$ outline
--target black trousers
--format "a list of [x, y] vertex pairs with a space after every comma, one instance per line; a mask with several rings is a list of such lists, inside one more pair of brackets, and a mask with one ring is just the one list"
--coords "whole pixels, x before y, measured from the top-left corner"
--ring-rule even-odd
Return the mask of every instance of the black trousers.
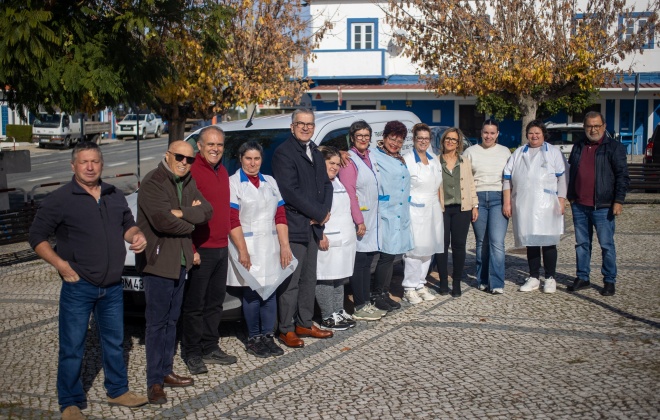
[[393, 265], [396, 254], [388, 254], [381, 252], [379, 254], [379, 259], [376, 266], [375, 274], [372, 280], [371, 289], [371, 294], [376, 296], [390, 291], [390, 285], [393, 273]]
[[555, 244], [551, 246], [535, 247], [527, 247], [527, 256], [530, 272], [530, 276], [538, 279], [540, 275], [541, 259], [541, 253], [543, 256], [543, 262], [545, 277], [554, 277], [556, 273], [557, 255], [557, 249]]
[[313, 236], [310, 228], [310, 241], [306, 243], [299, 243], [291, 242], [290, 246], [294, 257], [299, 261], [296, 270], [277, 288], [277, 298], [279, 331], [284, 334], [294, 331], [296, 325], [306, 328], [312, 328], [312, 319], [314, 311], [315, 297], [318, 245]]
[[354, 306], [356, 310], [361, 309], [366, 303], [370, 301], [371, 279], [371, 266], [374, 256], [378, 253], [375, 251], [373, 252], [356, 252], [353, 275], [349, 279], [351, 287], [353, 291]]
[[196, 252], [200, 253], [201, 264], [193, 267], [189, 273], [189, 277], [185, 285], [182, 312], [181, 326], [182, 332], [181, 339], [182, 355], [186, 360], [192, 356], [202, 356], [219, 349], [219, 328], [221, 320], [226, 292], [228, 263], [228, 247], [222, 248], [198, 248]]
[[462, 278], [466, 256], [466, 241], [472, 216], [472, 210], [461, 211], [460, 205], [450, 205], [445, 207], [443, 215], [444, 223], [444, 253], [435, 254], [435, 259], [440, 280], [448, 281], [448, 256], [450, 244], [451, 244], [453, 273], [452, 278], [454, 282], [460, 282]]

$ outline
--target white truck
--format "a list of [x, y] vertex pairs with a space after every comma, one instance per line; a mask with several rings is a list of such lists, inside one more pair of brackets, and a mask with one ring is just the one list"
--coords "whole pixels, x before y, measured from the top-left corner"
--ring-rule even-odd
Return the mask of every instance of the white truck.
[[116, 125], [116, 135], [117, 139], [122, 139], [126, 137], [133, 137], [137, 139], [138, 131], [138, 121], [139, 123], [140, 138], [145, 139], [148, 134], [153, 134], [155, 138], [159, 138], [163, 131], [163, 120], [152, 113], [146, 114], [129, 114], [120, 122]]
[[86, 121], [83, 119], [84, 115], [79, 113], [72, 115], [65, 113], [39, 113], [33, 123], [32, 140], [37, 143], [39, 147], [43, 148], [49, 145], [53, 145], [68, 148], [80, 141], [92, 141], [98, 143], [104, 134], [111, 131], [111, 122]]

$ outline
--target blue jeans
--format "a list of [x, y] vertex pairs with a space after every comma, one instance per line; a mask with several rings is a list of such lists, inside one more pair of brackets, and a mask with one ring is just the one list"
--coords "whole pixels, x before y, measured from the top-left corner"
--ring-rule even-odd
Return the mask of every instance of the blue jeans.
[[186, 269], [182, 266], [178, 280], [151, 275], [144, 275], [144, 284], [146, 305], [145, 314], [146, 324], [145, 335], [147, 387], [157, 384], [163, 385], [164, 377], [173, 372], [173, 363], [176, 347], [176, 326], [180, 315], [183, 298], [184, 285], [186, 280]]
[[608, 282], [615, 283], [617, 274], [616, 261], [616, 253], [614, 240], [615, 226], [615, 217], [610, 208], [595, 209], [592, 207], [585, 206], [575, 203], [571, 204], [576, 242], [576, 259], [577, 267], [576, 271], [577, 277], [582, 280], [589, 281], [590, 277], [590, 265], [592, 248], [593, 228], [596, 227], [596, 232], [602, 253], [602, 266], [601, 271], [604, 282]]
[[106, 287], [99, 287], [81, 279], [75, 283], [63, 282], [60, 295], [59, 322], [59, 354], [57, 383], [58, 401], [61, 410], [69, 406], [77, 406], [83, 408], [87, 405], [81, 377], [82, 364], [90, 314], [94, 313], [102, 354], [102, 361], [105, 379], [104, 384], [107, 394], [111, 398], [115, 398], [129, 391], [126, 367], [124, 360], [123, 288], [121, 283]]
[[266, 300], [263, 300], [260, 295], [249, 287], [243, 287], [242, 306], [248, 332], [248, 337], [250, 338], [261, 335], [269, 334], [273, 334], [277, 317], [277, 302], [276, 293], [271, 294]]
[[479, 213], [477, 221], [472, 223], [476, 241], [476, 275], [478, 284], [486, 285], [492, 290], [496, 288], [504, 288], [505, 266], [505, 249], [504, 242], [508, 226], [508, 220], [502, 213], [502, 191], [486, 191], [477, 193], [479, 204]]

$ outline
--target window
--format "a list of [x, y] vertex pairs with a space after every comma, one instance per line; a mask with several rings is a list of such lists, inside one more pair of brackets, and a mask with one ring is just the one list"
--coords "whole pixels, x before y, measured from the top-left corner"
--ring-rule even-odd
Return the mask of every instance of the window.
[[642, 46], [643, 49], [654, 49], [654, 25], [649, 22], [650, 13], [641, 12], [643, 13], [632, 13], [630, 17], [620, 17], [620, 22], [623, 31], [622, 36], [622, 41], [629, 41], [635, 34], [646, 33], [646, 41]]
[[373, 49], [373, 24], [353, 24], [353, 49]]
[[348, 19], [348, 43], [347, 48], [351, 50], [373, 50], [378, 48], [378, 19]]

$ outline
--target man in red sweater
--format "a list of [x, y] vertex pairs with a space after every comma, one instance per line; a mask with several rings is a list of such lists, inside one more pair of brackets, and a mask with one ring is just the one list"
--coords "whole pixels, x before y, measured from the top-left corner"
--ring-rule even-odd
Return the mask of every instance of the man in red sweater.
[[185, 288], [182, 310], [182, 356], [191, 374], [195, 375], [209, 372], [206, 363], [226, 365], [236, 363], [237, 358], [222, 351], [219, 346], [219, 330], [226, 291], [228, 263], [228, 237], [230, 230], [230, 199], [229, 180], [227, 171], [220, 162], [224, 151], [224, 132], [216, 126], [210, 126], [201, 130], [197, 144], [199, 151], [191, 168], [191, 173], [201, 193], [214, 209], [213, 216], [206, 225], [197, 225], [192, 235], [194, 250], [194, 267], [190, 272]]

